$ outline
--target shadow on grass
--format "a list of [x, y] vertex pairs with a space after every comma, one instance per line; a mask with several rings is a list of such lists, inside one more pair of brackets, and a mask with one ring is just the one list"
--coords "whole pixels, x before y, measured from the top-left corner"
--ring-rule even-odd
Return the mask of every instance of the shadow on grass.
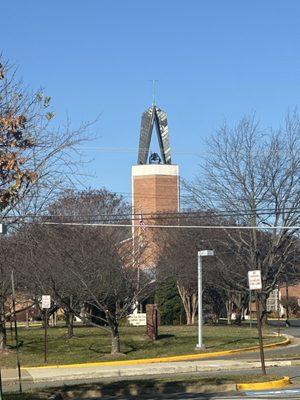
[[173, 338], [176, 336], [173, 334], [160, 334], [162, 335], [158, 335], [158, 340], [162, 339]]
[[[208, 346], [205, 347], [208, 349], [214, 349], [223, 348], [224, 346], [238, 343], [242, 343], [246, 341], [249, 341], [249, 339], [254, 340], [258, 340], [258, 338], [256, 337], [252, 337], [250, 338], [243, 338], [229, 341], [225, 341], [220, 343], [216, 345]], [[254, 343], [250, 345], [253, 346], [257, 345], [255, 343]], [[258, 347], [258, 342], [257, 344]]]
[[7, 345], [7, 349], [8, 348], [11, 350], [15, 350], [15, 349], [23, 347], [24, 342], [22, 339], [20, 342], [19, 340], [18, 346], [10, 344]]
[[91, 351], [102, 356], [108, 355], [107, 354], [107, 350], [106, 352], [102, 350], [100, 350], [96, 348], [92, 345], [91, 345], [87, 348]]

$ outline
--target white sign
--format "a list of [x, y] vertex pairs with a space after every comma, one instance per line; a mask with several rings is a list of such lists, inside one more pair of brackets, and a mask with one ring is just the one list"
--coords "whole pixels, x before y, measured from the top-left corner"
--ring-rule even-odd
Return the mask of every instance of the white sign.
[[51, 296], [49, 295], [43, 295], [42, 298], [42, 309], [50, 309], [51, 307]]
[[214, 251], [212, 250], [201, 250], [203, 251], [198, 251], [198, 255], [201, 256], [214, 256]]
[[146, 313], [134, 313], [128, 316], [128, 318], [129, 324], [132, 326], [146, 326]]
[[252, 290], [258, 290], [262, 289], [261, 271], [259, 270], [251, 270], [253, 271], [248, 271], [248, 275], [249, 289]]

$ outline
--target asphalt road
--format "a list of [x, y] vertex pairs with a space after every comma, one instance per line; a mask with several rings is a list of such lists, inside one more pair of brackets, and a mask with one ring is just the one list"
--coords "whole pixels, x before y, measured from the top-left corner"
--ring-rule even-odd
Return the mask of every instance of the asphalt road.
[[[284, 367], [270, 368], [266, 371], [270, 374], [286, 375], [291, 377], [293, 384], [285, 389], [268, 391], [239, 393], [235, 392], [217, 393], [210, 393], [202, 394], [204, 393], [195, 394], [185, 393], [173, 394], [157, 395], [155, 394], [141, 397], [141, 396], [107, 397], [101, 398], [101, 400], [107, 399], [116, 400], [116, 399], [121, 400], [171, 400], [171, 399], [178, 400], [204, 400], [213, 399], [211, 400], [231, 399], [235, 400], [242, 399], [244, 400], [249, 399], [300, 399], [300, 367]], [[224, 371], [217, 371], [215, 372], [203, 372], [199, 373], [199, 377], [210, 376], [225, 376]], [[247, 371], [235, 371], [228, 372], [228, 376], [241, 374], [257, 374], [257, 369], [252, 369]], [[94, 397], [89, 399], [84, 396], [84, 400], [100, 400], [100, 398], [96, 398]], [[73, 400], [81, 400], [81, 398], [77, 398]], [[72, 382], [75, 384], [79, 382]]]
[[[232, 399], [236, 400], [257, 399], [300, 399], [300, 389], [296, 389], [292, 390], [273, 391], [269, 391], [254, 393], [250, 393], [252, 392], [242, 394], [232, 393], [228, 393], [223, 395], [217, 394], [182, 394], [172, 395], [164, 397], [149, 397], [144, 399], [151, 400], [163, 400], [161, 399], [169, 400], [173, 399], [174, 400], [179, 400], [183, 399], [190, 400], [206, 400], [210, 399], [213, 400]], [[125, 398], [124, 398], [124, 400], [130, 400]]]
[[[226, 399], [241, 400], [254, 399], [258, 400], [267, 399], [287, 399], [291, 400], [296, 399], [300, 399], [300, 389], [286, 389], [284, 390], [268, 391], [258, 392], [236, 393], [235, 392], [223, 394], [215, 394], [211, 393], [207, 394], [188, 394], [184, 393], [161, 396], [153, 396], [143, 397], [143, 400], [208, 400], [222, 400]], [[141, 400], [140, 398], [136, 397], [118, 397], [118, 400]], [[83, 400], [97, 400], [96, 398], [92, 398], [88, 399], [86, 398]], [[98, 398], [98, 400], [104, 400], [104, 398]], [[74, 400], [80, 400], [79, 398]], [[108, 397], [105, 399], [109, 399]], [[113, 398], [110, 399], [113, 400]]]

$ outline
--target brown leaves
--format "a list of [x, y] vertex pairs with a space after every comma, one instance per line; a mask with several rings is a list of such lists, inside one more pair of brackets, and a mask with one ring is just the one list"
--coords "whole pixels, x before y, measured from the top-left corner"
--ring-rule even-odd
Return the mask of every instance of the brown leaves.
[[4, 115], [5, 116], [0, 117], [0, 131], [4, 131], [8, 130], [13, 133], [17, 130], [25, 128], [26, 118], [24, 115], [20, 115], [16, 116], [9, 112]]
[[2, 64], [0, 62], [0, 80], [4, 79], [4, 69]]

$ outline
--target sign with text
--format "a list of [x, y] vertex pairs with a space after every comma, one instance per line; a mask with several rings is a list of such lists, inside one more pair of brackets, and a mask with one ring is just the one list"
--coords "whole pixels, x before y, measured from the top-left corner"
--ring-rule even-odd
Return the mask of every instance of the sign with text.
[[134, 313], [130, 315], [129, 314], [128, 320], [130, 325], [133, 326], [146, 326], [146, 313]]
[[51, 307], [51, 296], [49, 295], [43, 295], [42, 298], [42, 309], [50, 309]]
[[262, 288], [261, 271], [259, 270], [251, 270], [253, 271], [248, 271], [248, 275], [249, 289], [252, 290], [261, 290]]

